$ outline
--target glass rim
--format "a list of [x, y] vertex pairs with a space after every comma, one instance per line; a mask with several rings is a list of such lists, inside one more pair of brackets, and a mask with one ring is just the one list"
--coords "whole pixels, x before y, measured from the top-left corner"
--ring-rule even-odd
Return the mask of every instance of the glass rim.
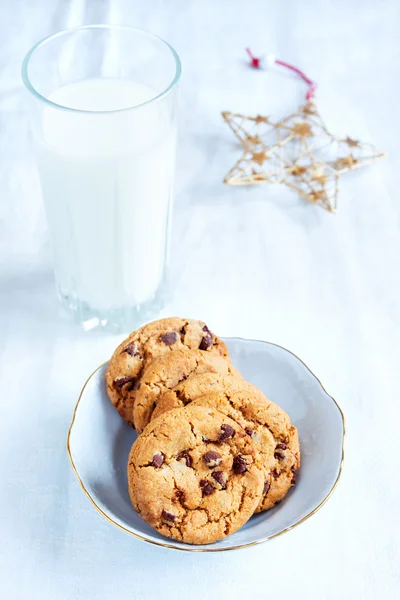
[[[144, 106], [154, 102], [169, 94], [176, 86], [179, 82], [182, 70], [181, 62], [178, 54], [171, 45], [159, 36], [143, 29], [121, 25], [99, 24], [91, 24], [64, 29], [56, 33], [41, 39], [28, 51], [22, 63], [21, 70], [21, 75], [24, 86], [34, 97], [55, 109], [62, 110], [74, 113], [83, 113], [96, 115], [117, 113], [139, 109]], [[148, 100], [139, 104], [118, 109], [95, 111], [83, 109], [77, 109], [59, 104], [50, 100], [38, 92], [31, 82], [28, 73], [28, 68], [31, 58], [36, 50], [48, 42], [64, 35], [67, 33], [93, 29], [123, 30], [143, 34], [160, 42], [171, 52], [175, 62], [175, 74], [169, 85], [161, 92]]]

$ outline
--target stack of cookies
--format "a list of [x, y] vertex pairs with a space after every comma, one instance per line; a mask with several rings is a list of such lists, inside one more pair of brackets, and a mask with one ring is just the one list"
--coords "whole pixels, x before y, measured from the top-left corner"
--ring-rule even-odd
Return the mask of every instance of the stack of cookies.
[[109, 398], [123, 419], [138, 432], [139, 436], [133, 445], [128, 459], [128, 482], [131, 501], [139, 515], [162, 534], [187, 543], [198, 544], [212, 543], [236, 531], [256, 512], [268, 510], [282, 499], [296, 480], [296, 471], [301, 464], [297, 431], [284, 411], [265, 396], [258, 388], [246, 381], [232, 364], [225, 344], [201, 321], [177, 318], [168, 318], [148, 324], [131, 334], [115, 351], [108, 365], [106, 381]]

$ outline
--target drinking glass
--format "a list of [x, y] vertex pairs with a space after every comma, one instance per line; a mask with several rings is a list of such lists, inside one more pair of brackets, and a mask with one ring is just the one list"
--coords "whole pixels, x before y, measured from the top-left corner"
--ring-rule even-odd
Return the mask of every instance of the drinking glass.
[[177, 91], [181, 70], [180, 58], [170, 45], [155, 35], [127, 26], [91, 25], [62, 31], [36, 44], [27, 55], [22, 66], [22, 79], [29, 93], [29, 113], [53, 252], [56, 283], [60, 301], [86, 329], [99, 327], [117, 331], [124, 331], [157, 314], [165, 303], [168, 244], [175, 156]]

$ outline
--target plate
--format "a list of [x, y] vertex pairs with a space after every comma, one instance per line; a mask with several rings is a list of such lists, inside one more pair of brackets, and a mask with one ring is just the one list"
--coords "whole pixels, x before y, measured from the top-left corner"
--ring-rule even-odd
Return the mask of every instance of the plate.
[[337, 402], [327, 393], [319, 380], [299, 358], [289, 351], [275, 344], [259, 341], [227, 337], [226, 341], [233, 363], [247, 380], [256, 385], [273, 401], [278, 404], [289, 414], [299, 433], [301, 456], [301, 465], [298, 481], [281, 503], [268, 511], [255, 515], [238, 531], [224, 539], [210, 545], [190, 545], [164, 537], [142, 520], [132, 507], [128, 494], [126, 469], [128, 454], [137, 435], [120, 417], [108, 399], [105, 384], [106, 363], [102, 365], [87, 379], [77, 402], [68, 434], [67, 448], [72, 467], [87, 497], [103, 517], [122, 530], [141, 540], [165, 547], [189, 551], [224, 551], [246, 547], [272, 539], [292, 529], [312, 516], [327, 500], [337, 485], [342, 470], [345, 427], [343, 414]]

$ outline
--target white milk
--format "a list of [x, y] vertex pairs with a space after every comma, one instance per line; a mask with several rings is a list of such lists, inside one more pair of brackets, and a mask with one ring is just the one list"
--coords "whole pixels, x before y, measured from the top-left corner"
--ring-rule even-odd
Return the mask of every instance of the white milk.
[[[162, 280], [165, 263], [168, 220], [175, 147], [174, 131], [165, 103], [155, 102], [137, 109], [105, 114], [81, 113], [45, 107], [38, 146], [39, 169], [54, 251], [56, 277], [61, 294], [86, 304], [97, 311], [107, 311], [134, 306], [152, 298]], [[53, 102], [72, 108], [90, 111], [104, 111], [132, 107], [152, 98], [157, 94], [146, 86], [124, 80], [108, 79], [90, 79], [59, 88], [48, 97]]]

